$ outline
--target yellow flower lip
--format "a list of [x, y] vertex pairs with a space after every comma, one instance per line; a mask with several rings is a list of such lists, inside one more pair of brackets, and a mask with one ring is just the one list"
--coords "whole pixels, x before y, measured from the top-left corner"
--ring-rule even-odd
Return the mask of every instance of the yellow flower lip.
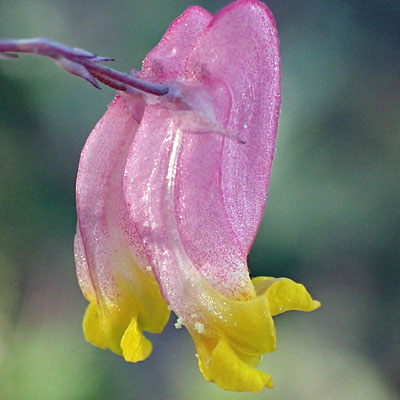
[[98, 302], [92, 301], [89, 305], [84, 316], [83, 325], [84, 334], [87, 341], [102, 349], [108, 348], [117, 354], [122, 355], [126, 361], [135, 362], [142, 361], [148, 357], [152, 350], [152, 343], [142, 334], [143, 330], [153, 333], [160, 333], [168, 321], [170, 312], [159, 291], [157, 283], [152, 275], [147, 275], [132, 262], [131, 269], [135, 276], [131, 285], [121, 282], [122, 292], [118, 300], [118, 305], [111, 305], [102, 301]]
[[[256, 369], [264, 353], [274, 351], [276, 346], [276, 333], [272, 316], [289, 310], [312, 311], [319, 307], [320, 303], [312, 299], [303, 285], [286, 278], [259, 277], [252, 280], [256, 294], [248, 300], [240, 300], [232, 298], [227, 298], [214, 290], [203, 282], [201, 293], [208, 293], [200, 298], [200, 311], [205, 319], [205, 331], [201, 333], [187, 325], [189, 331], [193, 338], [197, 351], [199, 368], [207, 380], [214, 382], [221, 388], [231, 391], [242, 391], [259, 392], [263, 387], [272, 388], [273, 384], [270, 375]], [[202, 302], [205, 297], [209, 305]]]
[[[198, 284], [202, 286], [203, 295], [198, 301], [199, 315], [191, 315], [198, 320], [200, 314], [202, 322], [195, 322], [186, 324], [196, 346], [199, 368], [206, 380], [214, 382], [224, 390], [258, 392], [265, 387], [273, 388], [272, 377], [256, 368], [264, 353], [274, 351], [276, 344], [276, 333], [272, 316], [291, 310], [312, 311], [320, 307], [320, 302], [312, 299], [303, 285], [286, 278], [258, 277], [252, 280], [256, 295], [247, 300], [239, 300], [223, 296], [203, 281]], [[146, 275], [138, 269], [138, 273], [142, 280], [142, 293], [146, 293], [146, 300], [137, 298], [133, 301], [121, 300], [119, 309], [111, 309], [104, 304], [99, 305], [95, 303], [89, 304], [84, 320], [84, 331], [86, 339], [94, 345], [103, 349], [109, 348], [118, 354], [123, 355], [126, 361], [138, 362], [147, 358], [153, 349], [151, 343], [142, 333], [143, 327], [152, 332], [161, 331], [169, 317], [169, 310], [161, 298], [153, 278]], [[160, 325], [151, 327], [144, 321], [149, 321], [157, 312], [161, 313], [159, 319]], [[139, 306], [146, 303], [147, 307]]]
[[221, 338], [211, 354], [210, 358], [204, 361], [200, 357], [198, 358], [199, 368], [206, 380], [215, 382], [219, 386], [225, 390], [232, 391], [249, 391], [255, 393], [260, 391], [265, 387], [272, 388], [273, 385], [271, 376], [259, 370], [257, 370], [247, 363], [240, 359], [225, 338]]

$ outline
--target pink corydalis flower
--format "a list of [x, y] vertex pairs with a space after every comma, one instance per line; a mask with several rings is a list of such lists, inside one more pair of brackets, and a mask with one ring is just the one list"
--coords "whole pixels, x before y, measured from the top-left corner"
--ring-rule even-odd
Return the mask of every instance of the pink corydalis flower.
[[82, 152], [77, 181], [77, 200], [78, 222], [75, 249], [78, 279], [83, 293], [90, 303], [84, 318], [84, 333], [88, 341], [101, 348], [108, 348], [134, 362], [144, 360], [151, 353], [152, 345], [142, 332], [160, 333], [168, 320], [171, 309], [179, 316], [175, 327], [185, 326], [194, 340], [200, 369], [206, 379], [227, 390], [257, 392], [265, 386], [272, 387], [271, 376], [255, 368], [265, 353], [274, 351], [276, 344], [275, 328], [272, 316], [288, 310], [312, 311], [320, 305], [309, 296], [304, 286], [284, 278], [260, 277], [250, 280], [246, 260], [262, 217], [266, 199], [274, 151], [280, 103], [280, 64], [277, 32], [272, 15], [264, 4], [255, 0], [239, 0], [226, 7], [214, 17], [201, 7], [191, 7], [173, 22], [160, 42], [144, 60], [140, 78], [169, 85], [169, 94], [159, 97], [138, 92], [118, 95], [91, 134]]

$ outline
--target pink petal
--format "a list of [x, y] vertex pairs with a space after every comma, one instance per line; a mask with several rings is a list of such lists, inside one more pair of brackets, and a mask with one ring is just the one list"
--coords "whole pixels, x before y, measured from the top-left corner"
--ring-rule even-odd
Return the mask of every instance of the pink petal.
[[[213, 151], [214, 140], [221, 140], [220, 136], [206, 135], [195, 136], [199, 141], [204, 143], [201, 155], [194, 160], [192, 166], [195, 170], [203, 168], [203, 179], [191, 187], [192, 192], [178, 193], [180, 189], [177, 183], [177, 173], [180, 169], [180, 160], [186, 150], [183, 146], [184, 133], [177, 129], [170, 111], [159, 105], [147, 106], [139, 128], [132, 143], [126, 166], [124, 186], [126, 202], [152, 265], [154, 275], [158, 281], [164, 298], [172, 307], [177, 314], [185, 317], [185, 323], [189, 323], [192, 315], [200, 317], [201, 311], [198, 306], [202, 298], [207, 304], [207, 308], [212, 307], [204, 297], [204, 287], [202, 281], [206, 281], [219, 291], [227, 295], [239, 297], [248, 295], [250, 282], [244, 257], [239, 254], [237, 241], [229, 224], [224, 219], [224, 212], [215, 172], [218, 176], [218, 151]], [[200, 196], [205, 193], [210, 196], [215, 188], [217, 191], [212, 202], [207, 204], [215, 213], [198, 234], [205, 242], [206, 233], [210, 234], [209, 247], [204, 249], [205, 257], [205, 265], [195, 265], [188, 255], [186, 244], [182, 242], [178, 226], [179, 217], [176, 213], [177, 207], [185, 207], [185, 201], [194, 202], [193, 197]], [[187, 170], [188, 177], [192, 170]]]
[[180, 238], [187, 254], [196, 268], [208, 281], [211, 285], [227, 296], [240, 296], [237, 292], [242, 289], [244, 293], [250, 284], [248, 273], [245, 253], [231, 224], [224, 202], [224, 197], [221, 185], [222, 156], [223, 144], [227, 139], [219, 135], [213, 134], [194, 135], [185, 133], [182, 139], [181, 149], [178, 160], [176, 174], [174, 200], [175, 208], [174, 212]]
[[196, 43], [196, 39], [212, 19], [212, 15], [204, 9], [198, 6], [193, 6], [185, 10], [183, 14], [173, 21], [169, 28], [155, 48], [149, 53], [143, 62], [142, 67], [142, 77], [152, 79], [158, 81], [174, 80], [179, 76], [183, 75], [184, 69], [184, 61], [188, 54]]
[[89, 269], [87, 261], [86, 254], [80, 231], [79, 224], [77, 224], [76, 234], [74, 241], [74, 254], [76, 266], [76, 271], [78, 282], [83, 294], [88, 301], [96, 301], [96, 295]]
[[[193, 51], [188, 58], [186, 69], [186, 78], [199, 80], [210, 88], [217, 108], [226, 108], [225, 104], [231, 104], [231, 108], [216, 115], [220, 123], [231, 133], [246, 141], [245, 146], [232, 140], [224, 139], [220, 172], [221, 185], [226, 213], [245, 253], [250, 249], [260, 222], [265, 205], [274, 153], [280, 103], [280, 63], [277, 32], [272, 14], [264, 4], [255, 0], [239, 0], [220, 11], [200, 37]], [[192, 175], [193, 182], [200, 176]], [[197, 205], [193, 205], [192, 211], [196, 209]]]
[[118, 288], [116, 284], [113, 268], [119, 268], [113, 264], [111, 267], [110, 259], [113, 251], [124, 245], [131, 250], [137, 263], [143, 268], [149, 264], [134, 226], [130, 222], [127, 215], [122, 190], [122, 181], [127, 152], [134, 136], [144, 108], [144, 102], [141, 96], [123, 96], [115, 98], [106, 113], [98, 123], [89, 137], [82, 152], [79, 167], [76, 187], [77, 207], [79, 230], [77, 236], [77, 249], [83, 245], [86, 256], [87, 268], [82, 268], [83, 264], [78, 264], [78, 275], [88, 274], [97, 294], [111, 301], [118, 295]]
[[[82, 153], [77, 182], [77, 204], [80, 229], [77, 234], [76, 244], [77, 254], [77, 276], [88, 294], [93, 294], [93, 285], [104, 295], [110, 299], [115, 297], [117, 289], [115, 278], [110, 262], [111, 252], [121, 251], [121, 245], [127, 242], [138, 266], [147, 273], [148, 260], [136, 231], [135, 225], [129, 220], [122, 191], [122, 176], [128, 149], [142, 115], [144, 106], [143, 99], [129, 96], [124, 96], [115, 100], [94, 130], [88, 140]], [[178, 19], [173, 22], [161, 41], [149, 54], [143, 62], [143, 75], [154, 80], [173, 79], [178, 74], [183, 72], [184, 60], [193, 46], [195, 39], [206, 26], [212, 17], [208, 12], [200, 7], [190, 7]], [[81, 262], [85, 250], [86, 263]], [[119, 242], [116, 237], [120, 237], [123, 231], [123, 239]], [[159, 68], [161, 61], [164, 69]], [[113, 268], [117, 268], [114, 259]]]
[[126, 200], [132, 219], [135, 223], [152, 265], [154, 275], [159, 283], [160, 289], [166, 302], [170, 304], [178, 315], [195, 314], [197, 310], [189, 297], [197, 290], [195, 282], [199, 274], [188, 257], [179, 236], [174, 209], [175, 194], [176, 186], [175, 181], [178, 159], [181, 148], [182, 132], [176, 128], [168, 110], [158, 105], [147, 106], [140, 126], [131, 147], [126, 166], [124, 186]]
[[279, 86], [280, 81], [278, 43], [274, 22], [271, 15], [265, 6], [255, 1], [239, 1], [221, 11], [201, 35], [186, 62], [186, 84], [199, 82], [210, 90], [218, 123], [235, 135], [246, 140], [246, 145], [216, 134], [195, 135], [182, 132], [176, 121], [177, 112], [164, 106], [151, 106], [147, 108], [128, 157], [125, 176], [125, 193], [131, 214], [145, 247], [166, 301], [173, 305], [175, 311], [188, 302], [184, 295], [199, 276], [225, 295], [237, 297], [252, 295], [252, 286], [247, 272], [246, 257], [260, 221], [265, 203], [274, 148], [280, 97]]

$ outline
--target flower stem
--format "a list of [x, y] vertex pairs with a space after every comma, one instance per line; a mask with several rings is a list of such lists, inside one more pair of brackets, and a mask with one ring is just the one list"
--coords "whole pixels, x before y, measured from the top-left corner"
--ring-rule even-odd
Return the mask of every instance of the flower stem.
[[76, 75], [86, 80], [100, 90], [97, 80], [115, 89], [123, 91], [138, 90], [160, 96], [167, 94], [169, 90], [168, 85], [150, 82], [139, 78], [104, 66], [98, 63], [108, 61], [114, 61], [114, 59], [106, 57], [101, 57], [97, 55], [78, 48], [71, 48], [65, 45], [43, 38], [37, 38], [33, 39], [10, 39], [0, 40], [0, 58], [14, 59], [18, 57], [17, 53], [30, 53], [49, 57], [55, 59], [59, 66], [71, 74]]

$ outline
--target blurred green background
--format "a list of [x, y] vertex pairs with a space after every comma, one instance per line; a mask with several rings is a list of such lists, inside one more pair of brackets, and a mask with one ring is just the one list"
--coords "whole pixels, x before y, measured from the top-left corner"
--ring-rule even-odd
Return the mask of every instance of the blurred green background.
[[[400, 210], [399, 205], [400, 183], [400, 53], [400, 4], [399, 0], [306, 1], [269, 0], [268, 4], [275, 16], [280, 34], [282, 63], [282, 105], [276, 156], [265, 215], [248, 262], [253, 275], [287, 276], [303, 283], [324, 306], [312, 314], [289, 313], [277, 318], [278, 350], [265, 357], [261, 368], [272, 374], [276, 388], [255, 395], [227, 393], [204, 381], [197, 368], [194, 347], [187, 332], [173, 329], [173, 320], [162, 335], [153, 336], [154, 352], [145, 363], [126, 364], [121, 358], [84, 342], [80, 323], [86, 306], [75, 279], [73, 251], [75, 225], [74, 184], [80, 152], [87, 136], [112, 99], [113, 91], [105, 87], [102, 92], [56, 68], [51, 61], [26, 54], [17, 61], [0, 61], [0, 400], [171, 399], [296, 399], [301, 400], [398, 399], [400, 386]], [[172, 20], [193, 3], [188, 0], [155, 1], [0, 0], [0, 37], [46, 37], [118, 59], [114, 66], [120, 70], [139, 69], [144, 56], [158, 41]], [[205, 0], [196, 2], [214, 13], [229, 2]]]

